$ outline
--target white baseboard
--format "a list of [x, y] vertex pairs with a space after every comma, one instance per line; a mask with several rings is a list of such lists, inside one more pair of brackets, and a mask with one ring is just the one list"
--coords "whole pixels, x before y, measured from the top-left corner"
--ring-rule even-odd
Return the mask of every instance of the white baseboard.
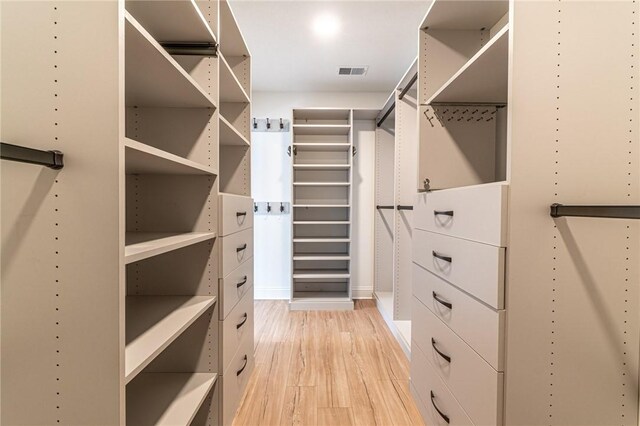
[[374, 298], [373, 293], [373, 288], [353, 288], [352, 291], [352, 298], [355, 299], [370, 299]]
[[290, 288], [258, 288], [254, 286], [254, 300], [289, 300], [290, 296]]

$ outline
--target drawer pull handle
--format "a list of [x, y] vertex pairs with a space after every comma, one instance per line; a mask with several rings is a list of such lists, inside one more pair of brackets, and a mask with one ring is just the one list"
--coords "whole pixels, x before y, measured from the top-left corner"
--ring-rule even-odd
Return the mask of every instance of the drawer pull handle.
[[236, 375], [239, 376], [245, 369], [248, 363], [248, 359], [247, 355], [244, 355], [244, 363], [242, 367], [237, 371]]
[[451, 210], [447, 211], [442, 211], [434, 210], [434, 214], [435, 216], [440, 215], [453, 217], [454, 215], [454, 211]]
[[449, 263], [452, 263], [452, 257], [448, 256], [445, 256], [440, 254], [435, 251], [432, 251], [433, 258], [434, 257], [440, 259]]
[[245, 324], [248, 319], [248, 314], [246, 313], [244, 313], [242, 321], [236, 325], [236, 328], [239, 329]]
[[448, 308], [448, 309], [452, 309], [452, 303], [448, 302], [445, 301], [438, 296], [434, 290], [432, 293], [432, 295], [434, 300], [435, 300], [442, 305]]
[[433, 349], [446, 361], [449, 363], [451, 363], [451, 357], [445, 354], [439, 350], [436, 346], [436, 342], [434, 338], [431, 338], [431, 341]]
[[245, 211], [243, 212], [236, 212], [236, 217], [246, 216], [247, 214], [247, 212]]
[[247, 283], [248, 278], [246, 275], [244, 276], [242, 281], [237, 283], [236, 286], [238, 288], [242, 287], [243, 285]]
[[430, 394], [431, 402], [434, 408], [437, 412], [444, 420], [448, 425], [450, 422], [450, 418], [446, 415], [439, 409], [435, 403], [434, 398], [435, 400], [435, 395], [433, 391], [430, 391]]
[[236, 251], [238, 253], [246, 249], [247, 248], [247, 244], [246, 243], [242, 246], [237, 248]]

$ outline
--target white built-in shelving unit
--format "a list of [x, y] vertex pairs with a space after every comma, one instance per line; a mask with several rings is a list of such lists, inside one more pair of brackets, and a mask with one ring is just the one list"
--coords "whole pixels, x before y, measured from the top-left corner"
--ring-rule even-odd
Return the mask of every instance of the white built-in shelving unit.
[[291, 310], [308, 309], [354, 309], [351, 294], [351, 221], [352, 199], [352, 128], [353, 118], [352, 111], [347, 109], [293, 109], [293, 140], [290, 150], [292, 161], [293, 252], [292, 287], [290, 306]]

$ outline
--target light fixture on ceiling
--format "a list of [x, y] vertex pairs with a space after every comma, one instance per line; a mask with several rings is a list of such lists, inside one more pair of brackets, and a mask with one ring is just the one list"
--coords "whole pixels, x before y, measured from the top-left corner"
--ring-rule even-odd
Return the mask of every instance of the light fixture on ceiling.
[[328, 13], [323, 14], [319, 15], [313, 20], [312, 27], [314, 33], [318, 36], [323, 38], [335, 36], [339, 32], [340, 26], [340, 22], [336, 16]]

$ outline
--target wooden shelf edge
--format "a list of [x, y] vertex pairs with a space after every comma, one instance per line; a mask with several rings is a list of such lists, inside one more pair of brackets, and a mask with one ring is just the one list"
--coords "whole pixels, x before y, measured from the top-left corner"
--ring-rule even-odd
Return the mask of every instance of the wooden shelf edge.
[[[124, 143], [125, 147], [156, 158], [195, 170], [203, 172], [205, 174], [218, 176], [218, 171], [212, 168], [196, 162], [145, 144], [129, 138], [124, 138]], [[125, 155], [125, 165], [126, 163], [126, 153]]]
[[[251, 100], [244, 88], [223, 55], [222, 52], [219, 52], [219, 58], [222, 65], [221, 68], [221, 72], [225, 72], [222, 69], [226, 70], [231, 76], [237, 87], [241, 92], [244, 98], [244, 100], [240, 103], [251, 103]], [[223, 89], [221, 86], [220, 90], [222, 91]]]
[[[221, 123], [229, 128], [238, 138], [242, 140], [244, 144], [248, 147], [250, 146], [250, 142], [224, 117], [220, 114], [219, 113], [219, 118]], [[240, 144], [225, 144], [220, 141], [220, 145], [223, 146], [243, 146]]]
[[[157, 234], [158, 238], [151, 238], [142, 242], [129, 244], [125, 246], [125, 264], [132, 263], [172, 251], [177, 250], [195, 244], [216, 238], [216, 232], [193, 232], [189, 233], [131, 233], [142, 235], [146, 234], [150, 236]], [[145, 248], [144, 245], [151, 246]]]

